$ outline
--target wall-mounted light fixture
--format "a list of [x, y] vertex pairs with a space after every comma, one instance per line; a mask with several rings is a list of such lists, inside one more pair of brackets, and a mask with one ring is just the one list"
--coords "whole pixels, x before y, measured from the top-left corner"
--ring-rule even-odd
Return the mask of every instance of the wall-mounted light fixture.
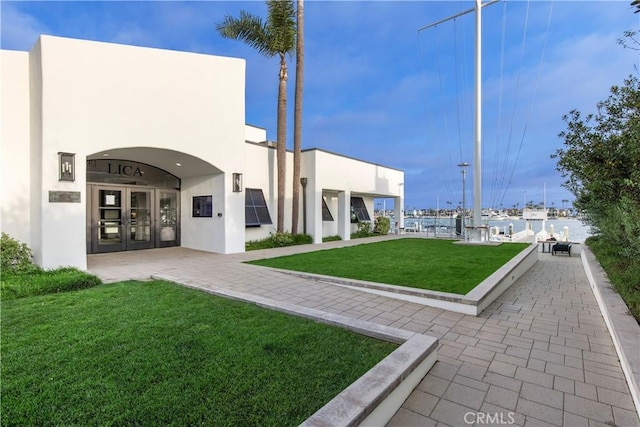
[[75, 181], [75, 153], [69, 153], [59, 152], [59, 181]]
[[242, 174], [240, 173], [234, 173], [232, 174], [233, 184], [233, 192], [242, 192], [243, 185], [242, 182]]

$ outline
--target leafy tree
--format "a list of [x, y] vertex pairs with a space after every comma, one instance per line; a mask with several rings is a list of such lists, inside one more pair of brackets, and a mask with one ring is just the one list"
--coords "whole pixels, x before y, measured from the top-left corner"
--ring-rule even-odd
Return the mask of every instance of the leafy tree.
[[595, 218], [603, 208], [616, 203], [623, 197], [640, 202], [640, 89], [638, 79], [632, 76], [625, 80], [624, 86], [614, 86], [608, 99], [598, 103], [598, 114], [589, 114], [584, 119], [579, 111], [573, 110], [562, 118], [567, 123], [567, 129], [558, 135], [564, 139], [564, 148], [558, 150], [552, 157], [558, 159], [557, 168], [567, 180], [563, 185], [576, 196], [575, 206]]
[[300, 196], [299, 193], [301, 184], [300, 181], [301, 156], [302, 113], [304, 60], [304, 0], [297, 0], [297, 13], [296, 62], [295, 98], [294, 101], [294, 155], [293, 188], [292, 215], [292, 234], [297, 234]]
[[596, 236], [588, 239], [587, 243], [593, 249], [615, 287], [636, 319], [640, 322], [640, 83], [633, 75], [624, 81], [624, 85], [612, 87], [608, 98], [597, 105], [597, 113], [584, 117], [575, 109], [563, 118], [568, 128], [559, 134], [564, 140], [564, 147], [551, 156], [558, 159], [557, 168], [566, 179], [564, 184], [576, 197], [573, 207], [584, 212], [586, 220], [599, 232]]
[[238, 18], [226, 16], [223, 22], [216, 27], [219, 34], [224, 37], [241, 41], [254, 48], [261, 54], [268, 57], [278, 56], [280, 61], [277, 118], [277, 166], [278, 184], [277, 231], [281, 233], [284, 229], [284, 211], [286, 160], [286, 111], [287, 99], [286, 88], [288, 73], [286, 58], [287, 54], [291, 55], [295, 47], [296, 27], [294, 6], [292, 0], [267, 0], [266, 5], [268, 10], [266, 22], [261, 18], [242, 10]]
[[640, 218], [640, 81], [631, 75], [622, 86], [613, 86], [607, 99], [597, 104], [597, 114], [590, 114], [583, 118], [580, 112], [574, 110], [563, 117], [568, 126], [559, 136], [564, 139], [564, 147], [551, 156], [558, 159], [557, 168], [566, 179], [564, 186], [576, 196], [574, 207], [582, 211], [586, 215], [587, 221], [599, 231], [600, 236], [611, 244], [621, 248], [619, 255], [630, 260], [634, 258], [640, 259], [640, 224], [627, 219], [632, 218]]

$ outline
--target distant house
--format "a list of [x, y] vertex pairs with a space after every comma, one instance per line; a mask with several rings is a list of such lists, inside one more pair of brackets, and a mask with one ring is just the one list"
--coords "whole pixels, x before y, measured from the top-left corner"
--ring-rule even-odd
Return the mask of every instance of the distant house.
[[[2, 92], [2, 137], [1, 230], [31, 246], [37, 263], [45, 268], [66, 265], [86, 268], [87, 254], [175, 246], [228, 254], [244, 251], [245, 241], [263, 238], [275, 231], [277, 199], [277, 177], [275, 147], [266, 140], [266, 130], [245, 124], [245, 61], [241, 59], [46, 36], [41, 36], [30, 52], [1, 50]], [[394, 198], [395, 216], [402, 222], [404, 172], [314, 148], [303, 151], [301, 176], [306, 180], [299, 225], [319, 244], [324, 236], [339, 234], [346, 241], [353, 230], [352, 215], [361, 220], [373, 219], [374, 198]], [[285, 224], [291, 224], [292, 172], [292, 153], [287, 153], [287, 194], [285, 204]]]

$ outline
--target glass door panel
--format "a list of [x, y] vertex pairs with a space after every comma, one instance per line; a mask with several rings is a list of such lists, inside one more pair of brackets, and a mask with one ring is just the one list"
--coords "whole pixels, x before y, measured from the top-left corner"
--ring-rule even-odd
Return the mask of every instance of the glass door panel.
[[119, 189], [113, 189], [97, 188], [97, 211], [98, 217], [96, 231], [97, 237], [94, 248], [95, 252], [107, 252], [124, 250], [125, 244], [123, 237], [123, 216], [122, 196], [123, 190]]
[[179, 232], [178, 228], [179, 220], [179, 194], [177, 191], [167, 190], [157, 190], [158, 205], [159, 213], [159, 247], [173, 246], [177, 245], [179, 240]]
[[153, 247], [153, 230], [152, 228], [153, 190], [144, 190], [130, 189], [127, 191], [128, 197], [128, 209], [129, 219], [126, 226], [127, 249], [144, 249]]
[[87, 244], [88, 252], [93, 253], [110, 252], [173, 246], [179, 245], [180, 239], [180, 223], [179, 212], [180, 194], [178, 190], [135, 187], [124, 187], [96, 185], [90, 185], [87, 191], [91, 194], [90, 211], [87, 216], [91, 218], [87, 227]]

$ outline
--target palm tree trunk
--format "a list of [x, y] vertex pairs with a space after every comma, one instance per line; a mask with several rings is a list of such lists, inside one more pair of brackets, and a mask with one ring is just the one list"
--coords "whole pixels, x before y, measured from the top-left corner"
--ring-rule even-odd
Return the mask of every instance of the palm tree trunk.
[[303, 25], [304, 17], [304, 0], [297, 0], [297, 26], [296, 49], [296, 73], [295, 88], [294, 111], [294, 157], [293, 161], [294, 165], [293, 178], [292, 224], [291, 233], [297, 235], [299, 214], [300, 194], [301, 143], [302, 121], [303, 80], [304, 54], [304, 29]]
[[277, 232], [284, 232], [284, 214], [285, 190], [286, 162], [286, 107], [287, 97], [286, 88], [288, 75], [287, 74], [287, 67], [285, 55], [281, 52], [280, 57], [279, 88], [278, 93], [278, 111], [277, 115], [278, 119], [277, 128], [277, 179], [278, 183], [277, 188], [278, 197], [277, 210]]

